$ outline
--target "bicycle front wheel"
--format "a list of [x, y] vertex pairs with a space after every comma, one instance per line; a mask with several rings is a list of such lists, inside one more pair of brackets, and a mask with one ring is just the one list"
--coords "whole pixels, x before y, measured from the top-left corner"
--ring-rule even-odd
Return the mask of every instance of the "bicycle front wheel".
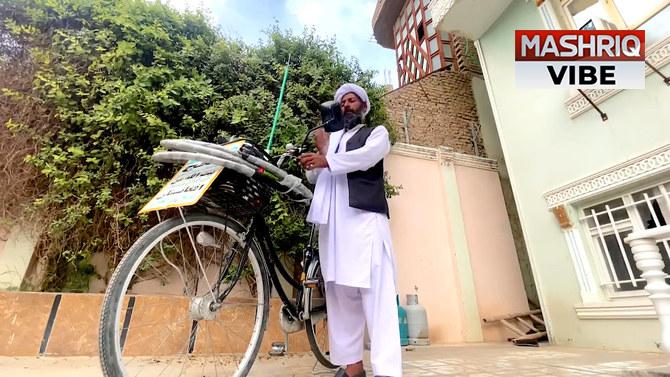
[[260, 347], [268, 316], [270, 288], [267, 269], [261, 256], [258, 242], [253, 241], [246, 255], [242, 255], [244, 247], [244, 229], [234, 221], [214, 216], [200, 214], [173, 218], [156, 225], [135, 242], [114, 271], [103, 300], [99, 334], [100, 355], [103, 372], [106, 377], [144, 376], [246, 376], [252, 366]]

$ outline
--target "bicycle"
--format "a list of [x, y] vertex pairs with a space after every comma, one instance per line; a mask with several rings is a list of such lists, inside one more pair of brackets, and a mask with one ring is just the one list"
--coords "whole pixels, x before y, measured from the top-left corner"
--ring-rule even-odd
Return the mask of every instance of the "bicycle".
[[[273, 246], [270, 228], [264, 217], [274, 191], [307, 205], [313, 194], [300, 179], [280, 168], [287, 159], [295, 158], [307, 150], [309, 134], [320, 127], [333, 128], [342, 121], [338, 103], [331, 101], [321, 106], [324, 124], [309, 130], [300, 147], [287, 146], [286, 152], [277, 157], [270, 156], [251, 141], [242, 139], [220, 145], [192, 140], [164, 140], [160, 144], [169, 150], [153, 154], [153, 159], [166, 163], [187, 163], [154, 199], [203, 191], [195, 204], [172, 206], [173, 217], [159, 220], [158, 224], [143, 234], [126, 253], [111, 276], [102, 304], [99, 333], [100, 356], [103, 373], [107, 377], [158, 375], [187, 375], [197, 368], [197, 374], [244, 376], [248, 374], [260, 349], [270, 310], [270, 294], [273, 287], [281, 300], [280, 318], [281, 328], [288, 333], [305, 329], [311, 349], [318, 361], [327, 368], [336, 368], [329, 360], [324, 284], [320, 270], [318, 250], [315, 244], [315, 226], [311, 227], [307, 245], [302, 252], [300, 279], [295, 279], [285, 268]], [[188, 186], [180, 192], [173, 187], [185, 180], [208, 178], [207, 186]], [[292, 298], [280, 278], [296, 292]]]

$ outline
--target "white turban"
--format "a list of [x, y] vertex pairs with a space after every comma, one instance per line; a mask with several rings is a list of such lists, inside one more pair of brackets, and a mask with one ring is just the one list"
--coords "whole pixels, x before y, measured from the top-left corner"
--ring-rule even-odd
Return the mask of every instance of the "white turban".
[[365, 103], [366, 107], [363, 114], [364, 116], [368, 114], [370, 110], [371, 106], [368, 96], [365, 90], [361, 87], [355, 84], [351, 83], [346, 83], [337, 90], [335, 94], [335, 101], [341, 102], [342, 98], [348, 93], [354, 93]]

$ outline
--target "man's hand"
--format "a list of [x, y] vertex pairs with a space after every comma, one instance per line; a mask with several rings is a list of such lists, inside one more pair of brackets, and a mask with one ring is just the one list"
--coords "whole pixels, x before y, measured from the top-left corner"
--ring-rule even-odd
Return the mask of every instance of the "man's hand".
[[306, 153], [299, 156], [300, 162], [303, 168], [307, 170], [311, 170], [319, 168], [328, 168], [328, 163], [325, 155], [317, 153]]
[[329, 143], [329, 136], [322, 127], [321, 129], [316, 130], [313, 136], [314, 137], [314, 141], [319, 152], [321, 154], [325, 156], [327, 154]]

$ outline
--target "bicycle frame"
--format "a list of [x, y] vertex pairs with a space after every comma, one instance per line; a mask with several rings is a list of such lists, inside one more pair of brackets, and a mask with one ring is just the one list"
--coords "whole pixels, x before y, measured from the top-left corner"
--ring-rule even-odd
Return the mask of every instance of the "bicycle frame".
[[[310, 316], [303, 317], [304, 311], [303, 295], [306, 288], [314, 289], [319, 281], [312, 277], [308, 278], [306, 274], [312, 262], [319, 259], [315, 244], [315, 227], [311, 226], [308, 243], [302, 254], [302, 271], [299, 282], [289, 273], [281, 262], [273, 245], [268, 225], [262, 215], [267, 208], [267, 204], [249, 213], [251, 219], [248, 225], [242, 225], [246, 231], [243, 243], [243, 249], [239, 255], [239, 269], [230, 270], [236, 255], [232, 254], [222, 263], [219, 273], [216, 296], [218, 301], [213, 305], [218, 306], [232, 290], [242, 276], [242, 272], [247, 262], [248, 252], [255, 238], [260, 242], [262, 258], [268, 268], [271, 286], [274, 286], [288, 313], [291, 317], [301, 321]], [[176, 140], [164, 141], [160, 144], [176, 150], [176, 152], [163, 152], [157, 160], [170, 162], [187, 158], [228, 166], [241, 175], [258, 181], [262, 184], [268, 186], [270, 190], [286, 193], [296, 190], [304, 197], [311, 198], [311, 191], [300, 183], [296, 183], [296, 177], [281, 170], [281, 165], [287, 157], [296, 158], [306, 150], [308, 137], [314, 131], [334, 122], [334, 120], [308, 130], [300, 147], [291, 147], [280, 156], [276, 165], [254, 156], [255, 149], [248, 149], [244, 144], [240, 147], [238, 156], [229, 151], [214, 145], [210, 146], [199, 142]], [[280, 280], [280, 277], [296, 290], [296, 300], [290, 299]], [[227, 277], [229, 272], [233, 273], [230, 285], [221, 294], [217, 289]], [[314, 308], [316, 313], [324, 308]], [[211, 209], [205, 204], [206, 210]], [[305, 196], [305, 191], [310, 194]]]
[[[281, 262], [272, 241], [269, 227], [261, 214], [257, 213], [252, 218], [246, 229], [246, 234], [244, 240], [244, 247], [241, 253], [240, 267], [237, 271], [228, 289], [222, 293], [217, 294], [221, 302], [232, 289], [240, 278], [243, 268], [247, 262], [247, 254], [255, 237], [261, 244], [261, 257], [268, 268], [271, 284], [276, 290], [289, 315], [296, 320], [304, 320], [303, 294], [306, 287], [306, 272], [312, 262], [318, 258], [318, 251], [314, 244], [315, 242], [316, 226], [311, 226], [309, 240], [302, 254], [302, 270], [300, 280], [294, 279]], [[296, 299], [291, 299], [280, 281], [280, 277], [296, 290]], [[220, 271], [219, 281], [223, 280], [228, 271], [228, 265]], [[317, 307], [316, 312], [325, 309]]]
[[[256, 225], [256, 234], [261, 242], [263, 251], [262, 256], [268, 268], [272, 284], [275, 288], [285, 308], [292, 317], [299, 320], [303, 320], [303, 313], [305, 309], [302, 305], [302, 298], [305, 287], [305, 282], [307, 268], [318, 255], [317, 248], [314, 247], [316, 227], [311, 225], [308, 242], [302, 253], [302, 269], [300, 281], [294, 279], [281, 262], [276, 250], [273, 245], [268, 226], [265, 221], [260, 215], [254, 217], [252, 225]], [[281, 283], [279, 275], [292, 287], [296, 290], [296, 296], [295, 300], [291, 299]]]

